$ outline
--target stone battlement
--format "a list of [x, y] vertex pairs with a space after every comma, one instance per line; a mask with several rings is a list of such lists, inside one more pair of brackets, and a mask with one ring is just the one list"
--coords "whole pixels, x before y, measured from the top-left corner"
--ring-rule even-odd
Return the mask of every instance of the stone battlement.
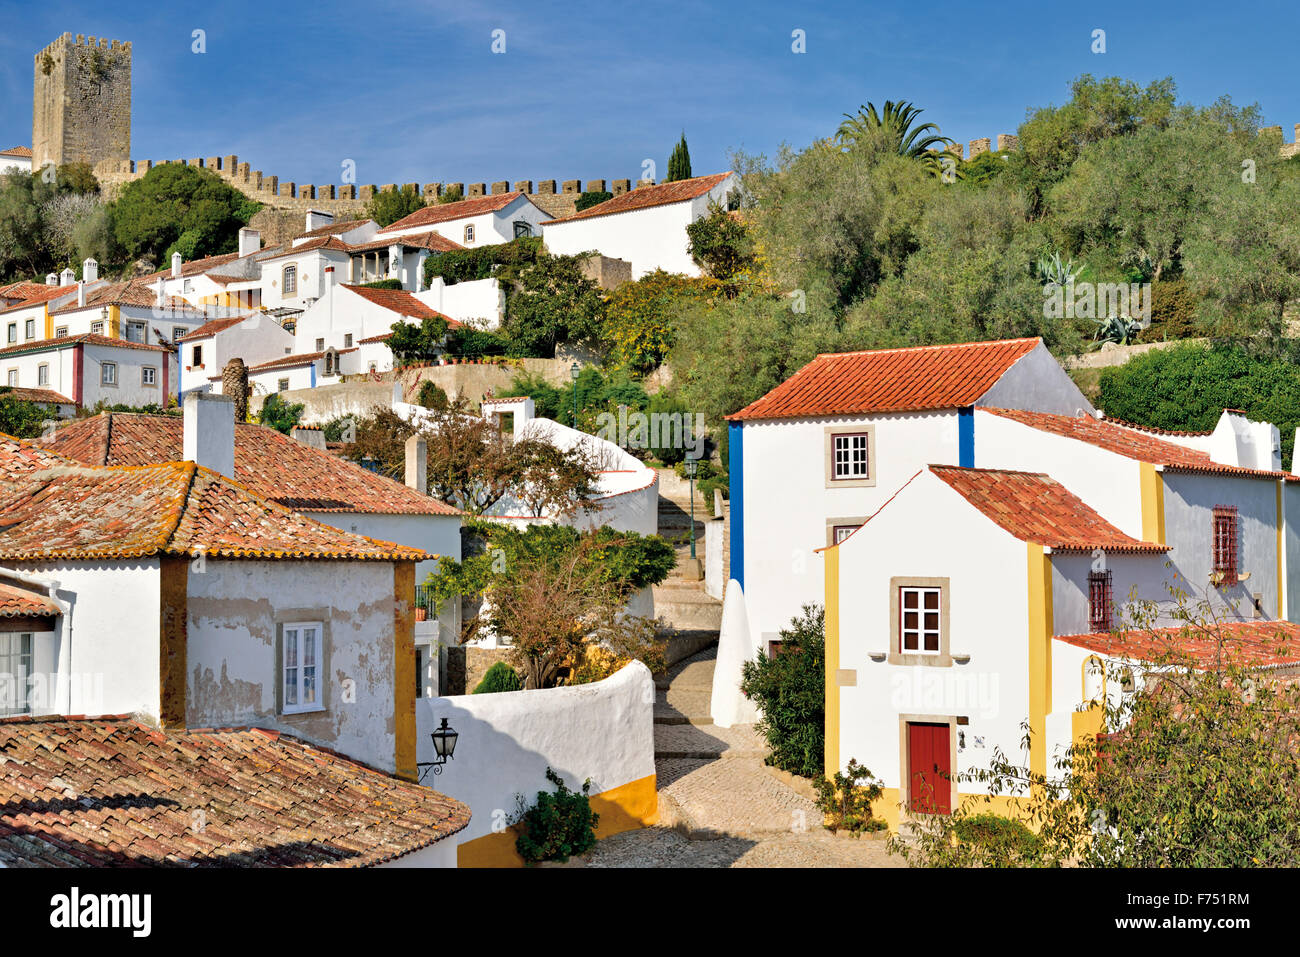
[[70, 32], [66, 32], [35, 54], [35, 59], [39, 62], [47, 54], [53, 55], [67, 51], [69, 47], [78, 47], [95, 48], [106, 51], [130, 54], [132, 49], [132, 41], [122, 41], [115, 39], [89, 37], [79, 34], [75, 36]]
[[[576, 200], [584, 191], [608, 191], [618, 196], [635, 188], [631, 179], [606, 180], [602, 179], [557, 181], [553, 179], [534, 181], [529, 180], [464, 183], [418, 183], [357, 186], [353, 184], [302, 184], [254, 169], [235, 155], [177, 160], [110, 161], [95, 165], [95, 175], [105, 186], [115, 186], [141, 178], [156, 166], [175, 163], [209, 170], [246, 195], [272, 208], [289, 209], [317, 208], [328, 211], [365, 204], [375, 193], [399, 188], [416, 192], [428, 203], [435, 203], [448, 192], [459, 191], [466, 199], [516, 191], [524, 193], [544, 211], [553, 216], [570, 215], [575, 211]], [[642, 180], [636, 186], [654, 185], [654, 180]]]

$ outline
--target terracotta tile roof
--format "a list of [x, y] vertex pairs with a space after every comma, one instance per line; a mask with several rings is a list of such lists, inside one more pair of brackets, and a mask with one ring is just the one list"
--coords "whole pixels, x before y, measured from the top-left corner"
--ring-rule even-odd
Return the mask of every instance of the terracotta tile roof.
[[1134, 460], [1162, 466], [1172, 471], [1199, 472], [1262, 478], [1297, 480], [1295, 476], [1280, 471], [1258, 470], [1220, 464], [1211, 460], [1208, 453], [1171, 442], [1088, 415], [1072, 416], [984, 407], [982, 411], [1013, 420], [1032, 428], [1081, 441]]
[[241, 323], [250, 318], [252, 314], [214, 319], [192, 330], [182, 337], [183, 341], [190, 342], [197, 339], [211, 337], [225, 330]]
[[440, 252], [464, 249], [463, 245], [445, 237], [436, 231], [431, 230], [424, 233], [411, 234], [358, 244], [354, 244], [349, 247], [352, 253], [361, 253], [381, 249], [386, 249], [395, 244], [413, 248], [422, 248]]
[[[327, 512], [459, 515], [459, 510], [397, 482], [260, 425], [242, 423], [236, 426], [235, 457], [235, 479], [254, 494], [294, 509]], [[179, 460], [183, 454], [183, 419], [179, 416], [103, 413], [60, 426], [50, 441], [41, 444], [45, 450], [88, 465], [148, 465]], [[0, 466], [3, 462], [4, 445], [0, 443]]]
[[221, 285], [226, 285], [244, 282], [260, 282], [260, 276], [237, 276], [214, 273], [210, 273], [205, 277]]
[[385, 342], [391, 337], [392, 333], [390, 332], [365, 338], [358, 341], [358, 345], [371, 344]]
[[61, 610], [47, 595], [13, 584], [0, 582], [0, 618], [9, 618], [26, 616], [47, 617], [56, 617], [62, 614]]
[[707, 193], [733, 174], [729, 173], [720, 173], [637, 188], [569, 216], [551, 220], [543, 224], [544, 228], [565, 223], [691, 200]]
[[23, 301], [0, 310], [0, 314], [19, 311], [38, 305], [63, 296], [76, 294], [76, 285], [67, 286], [42, 286], [40, 291], [34, 291]]
[[1220, 644], [1210, 632], [1217, 631], [1223, 640], [1223, 658], [1244, 667], [1275, 668], [1300, 663], [1300, 625], [1284, 621], [1251, 620], [1220, 623], [1206, 626], [1209, 631], [1187, 627], [1174, 627], [1056, 636], [1057, 640], [1104, 655], [1125, 660], [1149, 662], [1167, 661], [1171, 654], [1190, 657], [1196, 663], [1208, 667], [1217, 665]]
[[1188, 430], [1169, 430], [1144, 425], [1116, 418], [1112, 416], [1106, 416], [1104, 421], [1127, 428], [1150, 434], [1186, 437], [1207, 437], [1213, 434], [1213, 430], [1196, 431]]
[[31, 147], [21, 146], [16, 146], [3, 151], [2, 155], [6, 155], [29, 158], [33, 158], [33, 153]]
[[40, 340], [0, 348], [0, 356], [21, 354], [63, 348], [80, 343], [105, 347], [133, 349], [172, 354], [173, 350], [161, 346], [122, 339], [116, 339], [93, 333], [86, 333], [79, 335]]
[[[0, 299], [10, 298], [22, 301], [44, 294], [50, 289], [59, 287], [51, 287], [46, 284], [23, 280], [0, 286]], [[66, 289], [75, 287], [61, 287]]]
[[[138, 280], [132, 280], [127, 282], [104, 285], [88, 292], [84, 305], [78, 305], [76, 300], [51, 311], [52, 316], [111, 305], [153, 308], [157, 303], [157, 290]], [[164, 301], [168, 314], [197, 315], [203, 314], [182, 298], [169, 295]], [[75, 291], [76, 287], [67, 287]]]
[[451, 328], [460, 327], [462, 323], [436, 311], [405, 290], [384, 289], [345, 284], [344, 288], [399, 316], [415, 319], [434, 318], [442, 318]]
[[[181, 276], [185, 278], [201, 275], [209, 270], [229, 263], [241, 258], [238, 252], [234, 252], [206, 257], [188, 262], [183, 262], [181, 268]], [[148, 283], [161, 278], [172, 279], [170, 266], [138, 278], [134, 281]]]
[[471, 819], [469, 807], [432, 789], [401, 780], [292, 737], [260, 729], [160, 731], [126, 717], [88, 718], [0, 719], [0, 867], [30, 866], [67, 867], [371, 866], [401, 857], [461, 831]]
[[350, 246], [334, 236], [324, 236], [306, 240], [297, 246], [281, 246], [278, 251], [262, 250], [271, 254], [259, 257], [259, 262], [264, 262], [312, 251], [323, 250], [336, 251], [346, 253], [352, 250]]
[[380, 235], [402, 229], [428, 225], [482, 215], [502, 209], [526, 194], [516, 191], [472, 198], [450, 203], [436, 204], [422, 208], [380, 230]]
[[[309, 364], [323, 359], [326, 353], [323, 351], [303, 354], [290, 354], [249, 367], [247, 371], [251, 374], [285, 368], [291, 368]], [[356, 351], [356, 347], [338, 349], [336, 354], [343, 355]]]
[[17, 479], [28, 472], [77, 464], [75, 460], [64, 456], [44, 447], [45, 442], [41, 440], [26, 441], [0, 432], [0, 486], [8, 488], [13, 486], [4, 484]]
[[61, 394], [49, 389], [14, 386], [0, 386], [0, 397], [7, 396], [20, 400], [39, 403], [73, 405], [73, 400]]
[[0, 504], [0, 559], [15, 561], [44, 561], [52, 559], [133, 559], [163, 554], [258, 559], [421, 561], [434, 557], [421, 550], [345, 532], [263, 499], [221, 475], [187, 462], [171, 462], [159, 465], [102, 467], [62, 466], [5, 476]]
[[728, 420], [753, 420], [957, 408], [972, 405], [981, 398], [1012, 365], [1039, 345], [1041, 338], [1011, 340], [820, 355], [764, 396], [730, 416]]
[[1167, 546], [1141, 541], [1126, 535], [1048, 475], [1007, 470], [977, 469], [931, 465], [930, 471], [960, 494], [996, 524], [1017, 538], [1063, 551], [1091, 551], [1098, 548], [1111, 552], [1163, 554], [1169, 550]]
[[329, 236], [336, 235], [356, 229], [372, 221], [367, 218], [333, 223], [305, 232], [294, 237], [294, 241], [321, 236]]

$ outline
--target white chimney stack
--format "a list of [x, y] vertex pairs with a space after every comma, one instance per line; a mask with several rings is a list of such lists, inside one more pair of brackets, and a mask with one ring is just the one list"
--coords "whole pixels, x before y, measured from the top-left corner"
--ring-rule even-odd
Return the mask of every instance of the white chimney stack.
[[59, 278], [57, 274], [53, 273], [49, 273], [46, 277], [46, 286], [59, 286]]
[[98, 279], [98, 262], [92, 258], [87, 258], [82, 265], [82, 278], [84, 283], [95, 283]]
[[334, 218], [333, 214], [319, 210], [310, 209], [306, 212], [305, 225], [306, 232], [310, 232], [318, 228], [328, 226], [333, 224]]
[[423, 494], [428, 494], [427, 465], [427, 441], [419, 435], [413, 435], [405, 441], [405, 485]]
[[171, 278], [176, 279], [181, 278], [182, 270], [183, 258], [179, 252], [175, 252], [172, 256], [171, 263]]
[[211, 393], [191, 392], [185, 396], [183, 404], [183, 459], [230, 477], [234, 477], [234, 444], [235, 438], [234, 401], [232, 397]]
[[244, 227], [238, 231], [238, 256], [243, 257], [259, 252], [261, 248], [260, 230]]
[[60, 273], [58, 285], [63, 286], [69, 286], [74, 285], [77, 281], [75, 273], [71, 268], [66, 268]]
[[83, 282], [78, 284], [77, 291], [77, 308], [83, 308], [86, 304], [86, 284]]
[[327, 266], [325, 269], [325, 285], [327, 290], [335, 284], [336, 278], [335, 267], [331, 266]]
[[163, 277], [160, 276], [157, 281], [156, 296], [156, 305], [160, 308], [164, 305], [165, 297], [165, 283]]

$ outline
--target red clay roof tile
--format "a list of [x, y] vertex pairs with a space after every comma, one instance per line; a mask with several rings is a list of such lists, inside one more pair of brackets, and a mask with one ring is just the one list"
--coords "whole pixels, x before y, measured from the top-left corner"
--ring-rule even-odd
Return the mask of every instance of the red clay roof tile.
[[1157, 554], [1169, 551], [1167, 546], [1137, 540], [1125, 534], [1048, 475], [1007, 470], [966, 468], [930, 465], [930, 471], [960, 494], [996, 524], [1017, 538], [1063, 551], [1091, 551], [1098, 548], [1108, 551]]
[[733, 174], [721, 173], [636, 188], [572, 215], [544, 222], [544, 229], [555, 225], [685, 201], [704, 195]]
[[740, 421], [969, 407], [981, 398], [1013, 364], [1041, 344], [1040, 338], [1010, 340], [819, 355], [771, 392], [726, 418]]
[[0, 617], [10, 618], [23, 616], [54, 617], [62, 614], [61, 609], [45, 595], [16, 585], [0, 582]]
[[1057, 640], [1104, 655], [1124, 660], [1150, 662], [1168, 661], [1171, 656], [1192, 658], [1192, 662], [1213, 668], [1222, 658], [1246, 667], [1263, 668], [1278, 667], [1300, 663], [1300, 626], [1290, 621], [1248, 621], [1221, 622], [1209, 627], [1209, 632], [1184, 627], [1174, 627], [1056, 636]]
[[462, 323], [436, 311], [405, 290], [384, 289], [345, 284], [344, 288], [366, 299], [372, 303], [403, 317], [415, 319], [438, 318], [445, 320], [450, 328], [460, 327]]
[[61, 717], [0, 720], [0, 866], [84, 867], [370, 866], [402, 857], [461, 831], [470, 821], [469, 807], [429, 788], [401, 780], [285, 734], [268, 734], [258, 729], [159, 731], [125, 717], [85, 719]]
[[420, 209], [380, 230], [379, 235], [417, 226], [422, 226], [482, 215], [502, 209], [526, 194], [516, 191], [471, 198], [449, 203], [434, 204]]

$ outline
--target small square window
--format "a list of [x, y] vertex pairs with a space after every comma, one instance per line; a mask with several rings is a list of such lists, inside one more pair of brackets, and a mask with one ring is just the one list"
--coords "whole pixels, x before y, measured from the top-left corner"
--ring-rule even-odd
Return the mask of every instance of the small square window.
[[147, 387], [151, 387], [156, 385], [157, 377], [157, 371], [156, 367], [145, 366], [141, 368], [141, 385]]
[[55, 327], [54, 334], [55, 338], [63, 338], [68, 336], [68, 326], [59, 326]]
[[902, 587], [900, 591], [900, 652], [904, 654], [931, 654], [936, 655], [940, 653], [941, 621], [941, 592], [939, 588]]
[[186, 327], [174, 326], [172, 332], [172, 336], [173, 342], [178, 342], [185, 336], [188, 331]]
[[321, 672], [322, 636], [322, 626], [320, 622], [301, 622], [284, 624], [282, 646], [282, 713], [288, 714], [322, 710], [319, 676]]
[[49, 382], [49, 364], [42, 364], [38, 366], [38, 386], [48, 386]]
[[101, 384], [106, 385], [117, 385], [117, 366], [115, 362], [103, 362], [101, 365]]
[[869, 478], [869, 442], [867, 433], [847, 433], [833, 436], [833, 479], [838, 480], [852, 480]]
[[192, 348], [192, 366], [195, 368], [203, 368], [203, 353], [201, 345], [194, 345]]
[[280, 378], [277, 383], [278, 391], [289, 391], [290, 380], [287, 378]]
[[96, 321], [91, 323], [91, 333], [94, 334], [101, 335], [104, 333], [105, 325], [103, 321]]

